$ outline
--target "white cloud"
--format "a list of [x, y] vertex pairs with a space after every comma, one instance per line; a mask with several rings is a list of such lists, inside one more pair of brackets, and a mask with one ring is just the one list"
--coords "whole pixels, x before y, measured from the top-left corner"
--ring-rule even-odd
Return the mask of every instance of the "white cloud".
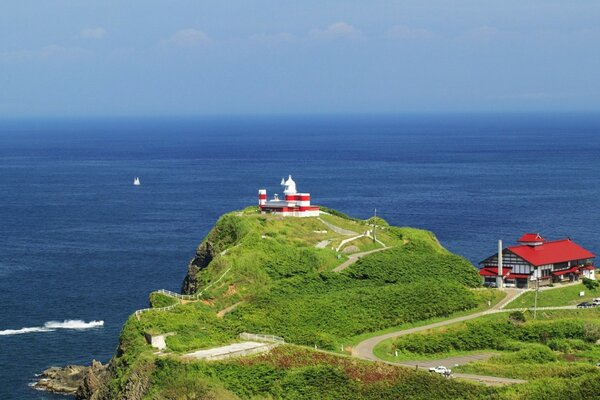
[[175, 33], [167, 39], [162, 40], [158, 43], [164, 47], [170, 47], [189, 48], [194, 47], [205, 46], [210, 43], [210, 38], [204, 32], [194, 29], [190, 28], [181, 30]]
[[100, 27], [95, 27], [97, 28], [85, 28], [80, 31], [80, 35], [82, 38], [91, 39], [100, 39], [106, 35], [106, 31], [104, 28]]
[[311, 38], [320, 39], [329, 39], [344, 38], [357, 39], [362, 37], [362, 32], [350, 24], [343, 22], [336, 22], [323, 29], [314, 29], [310, 31]]
[[388, 30], [387, 35], [390, 39], [397, 39], [401, 40], [412, 39], [425, 39], [433, 37], [433, 32], [429, 30], [420, 28], [411, 28], [407, 26], [401, 25], [396, 25]]
[[3, 52], [0, 52], [0, 61], [42, 60], [71, 60], [78, 59], [92, 55], [93, 53], [84, 49], [76, 47], [66, 47], [53, 44], [34, 50], [19, 50]]

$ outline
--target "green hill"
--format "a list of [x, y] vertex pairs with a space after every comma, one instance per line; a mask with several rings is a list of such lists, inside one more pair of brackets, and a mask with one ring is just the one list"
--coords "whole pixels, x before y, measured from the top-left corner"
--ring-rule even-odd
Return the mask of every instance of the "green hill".
[[[183, 283], [183, 292], [198, 297], [177, 305], [170, 311], [153, 310], [130, 318], [123, 329], [117, 354], [111, 363], [111, 382], [103, 385], [100, 393], [107, 398], [135, 395], [158, 398], [347, 398], [347, 393], [363, 393], [359, 398], [410, 398], [441, 397], [434, 391], [443, 386], [448, 393], [463, 393], [465, 398], [474, 398], [489, 392], [468, 384], [439, 380], [437, 389], [421, 387], [436, 378], [392, 366], [394, 379], [371, 379], [374, 386], [366, 387], [362, 382], [381, 367], [366, 367], [367, 363], [352, 360], [353, 370], [339, 365], [345, 357], [332, 355], [322, 358], [308, 347], [282, 351], [299, 352], [318, 359], [314, 367], [298, 365], [283, 369], [261, 364], [252, 357], [220, 362], [183, 361], [177, 354], [236, 342], [240, 332], [280, 335], [289, 343], [338, 351], [358, 335], [476, 308], [484, 299], [471, 289], [480, 285], [477, 270], [466, 260], [445, 250], [432, 233], [416, 229], [388, 226], [384, 220], [361, 221], [332, 210], [318, 218], [285, 218], [275, 215], [261, 215], [251, 208], [223, 215], [198, 248]], [[168, 358], [155, 356], [143, 337], [145, 333], [175, 333], [166, 340]], [[154, 307], [163, 307], [180, 301], [154, 293], [150, 298]], [[332, 271], [361, 252], [371, 252], [339, 272]], [[357, 237], [373, 228], [372, 222], [377, 222], [377, 242], [369, 236]], [[189, 397], [171, 396], [179, 386], [188, 388]], [[323, 373], [328, 383], [319, 383]], [[395, 387], [401, 380], [405, 388]], [[252, 386], [265, 390], [243, 389]]]

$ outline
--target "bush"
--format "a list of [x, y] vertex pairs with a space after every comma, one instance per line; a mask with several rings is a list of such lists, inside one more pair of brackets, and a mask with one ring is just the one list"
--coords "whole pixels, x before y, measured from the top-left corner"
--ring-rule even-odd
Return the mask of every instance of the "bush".
[[349, 268], [347, 274], [354, 279], [374, 281], [381, 284], [402, 283], [408, 283], [428, 279], [433, 276], [440, 281], [458, 282], [471, 287], [481, 286], [481, 281], [476, 268], [464, 258], [445, 251], [441, 252], [434, 248], [435, 243], [411, 240], [407, 245], [370, 255], [361, 259]]
[[405, 336], [397, 338], [393, 343], [393, 349], [421, 354], [431, 354], [455, 351], [465, 351], [489, 349], [496, 350], [511, 350], [515, 348], [515, 343], [520, 342], [546, 344], [557, 347], [564, 346], [564, 342], [558, 342], [559, 339], [575, 339], [579, 341], [568, 342], [573, 346], [581, 341], [592, 342], [600, 338], [600, 327], [597, 323], [580, 319], [568, 319], [545, 321], [529, 321], [515, 325], [508, 316], [508, 320], [492, 321], [487, 320], [471, 321], [448, 329], [442, 332], [432, 332]]
[[564, 353], [571, 353], [574, 351], [580, 351], [589, 350], [591, 347], [591, 345], [582, 340], [578, 339], [552, 339], [548, 344], [549, 348], [555, 351], [558, 351]]
[[599, 287], [600, 286], [600, 282], [584, 277], [582, 280], [583, 285], [590, 290], [593, 290]]
[[526, 322], [526, 318], [524, 313], [521, 311], [514, 311], [509, 314], [509, 321], [513, 322], [514, 323], [521, 323]]

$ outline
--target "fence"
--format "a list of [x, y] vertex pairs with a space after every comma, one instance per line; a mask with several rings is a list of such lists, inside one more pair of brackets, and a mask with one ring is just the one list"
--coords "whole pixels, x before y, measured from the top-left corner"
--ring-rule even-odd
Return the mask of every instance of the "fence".
[[246, 340], [250, 340], [266, 342], [282, 344], [286, 344], [284, 338], [277, 336], [271, 335], [253, 334], [244, 332], [239, 334], [239, 338]]
[[198, 300], [201, 295], [207, 290], [222, 280], [225, 276], [231, 269], [230, 267], [216, 280], [200, 291], [193, 295], [184, 295], [180, 294], [164, 289], [160, 289], [152, 293], [159, 293], [180, 300], [179, 302], [165, 307], [153, 308], [146, 308], [134, 311], [134, 314], [138, 320], [140, 315], [146, 312], [151, 311], [168, 311], [173, 309], [179, 304], [181, 300], [185, 300], [193, 301]]

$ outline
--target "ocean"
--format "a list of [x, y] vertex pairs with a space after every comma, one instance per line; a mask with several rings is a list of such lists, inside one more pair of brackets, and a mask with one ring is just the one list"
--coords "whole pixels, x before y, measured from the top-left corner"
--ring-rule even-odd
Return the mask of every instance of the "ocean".
[[[150, 291], [161, 288], [178, 291], [194, 250], [221, 214], [257, 203], [257, 189], [266, 188], [270, 194], [280, 192], [280, 178], [292, 174], [300, 191], [311, 192], [313, 201], [364, 219], [376, 212], [392, 224], [433, 230], [444, 246], [476, 263], [496, 251], [498, 238], [512, 244], [523, 232], [539, 232], [547, 238], [569, 237], [594, 252], [600, 252], [597, 218], [600, 198], [600, 114], [433, 114], [429, 115], [313, 116], [168, 118], [120, 118], [0, 120], [0, 399], [56, 399], [64, 397], [37, 391], [28, 386], [43, 369], [56, 365], [89, 364], [93, 358], [106, 363], [115, 351], [121, 325], [134, 310], [146, 307]], [[142, 186], [132, 186], [135, 175], [140, 177]]]

